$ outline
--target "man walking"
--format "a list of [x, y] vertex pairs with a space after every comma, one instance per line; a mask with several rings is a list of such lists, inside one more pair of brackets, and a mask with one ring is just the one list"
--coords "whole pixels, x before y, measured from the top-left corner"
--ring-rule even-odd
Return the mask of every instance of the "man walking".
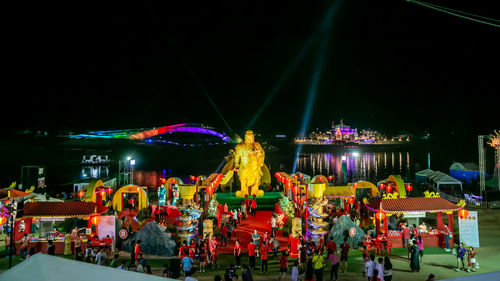
[[320, 250], [317, 249], [315, 252], [313, 257], [312, 260], [314, 270], [316, 279], [314, 280], [318, 281], [322, 281], [323, 275], [324, 258], [323, 257], [321, 254]]

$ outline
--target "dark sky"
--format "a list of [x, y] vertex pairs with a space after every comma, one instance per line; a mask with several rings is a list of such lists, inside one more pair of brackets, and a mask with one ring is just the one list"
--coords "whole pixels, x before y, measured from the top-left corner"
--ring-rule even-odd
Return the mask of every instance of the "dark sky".
[[[206, 123], [227, 132], [226, 127], [193, 78], [191, 71], [197, 76], [234, 131], [241, 133], [305, 43], [319, 27], [327, 9], [332, 1], [276, 1], [169, 1], [125, 3], [97, 3], [68, 1], [55, 4], [46, 1], [35, 6], [12, 7], [4, 44], [9, 46], [9, 52], [4, 54], [8, 62], [7, 85], [12, 84], [2, 97], [14, 96], [13, 102], [4, 103], [2, 114], [6, 128], [81, 129], [119, 129], [168, 125], [183, 122]], [[360, 128], [374, 128], [389, 132], [407, 130], [416, 132], [428, 129], [433, 133], [443, 131], [469, 135], [489, 133], [499, 125], [498, 104], [492, 97], [499, 96], [500, 29], [443, 14], [402, 0], [376, 1], [344, 0], [333, 17], [323, 69], [311, 118], [310, 129], [328, 127], [331, 121], [344, 118], [344, 122]], [[299, 130], [319, 47], [324, 36], [320, 36], [310, 48], [253, 127], [254, 131], [267, 133], [280, 132], [295, 135]], [[449, 7], [496, 18], [491, 1], [431, 1]]]

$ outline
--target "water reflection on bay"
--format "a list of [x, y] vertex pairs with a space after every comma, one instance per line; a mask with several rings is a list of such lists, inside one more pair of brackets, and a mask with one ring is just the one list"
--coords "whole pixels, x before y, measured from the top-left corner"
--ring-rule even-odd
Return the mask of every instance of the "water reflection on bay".
[[317, 153], [306, 153], [297, 159], [297, 171], [312, 176], [316, 175], [333, 176], [336, 184], [342, 184], [344, 176], [342, 169], [342, 156], [345, 156], [345, 160], [347, 173], [347, 179], [349, 182], [360, 181], [369, 181], [373, 183], [385, 179], [392, 174], [398, 174], [405, 178], [410, 175], [410, 167], [414, 167], [414, 163], [411, 162], [410, 152], [319, 152]]

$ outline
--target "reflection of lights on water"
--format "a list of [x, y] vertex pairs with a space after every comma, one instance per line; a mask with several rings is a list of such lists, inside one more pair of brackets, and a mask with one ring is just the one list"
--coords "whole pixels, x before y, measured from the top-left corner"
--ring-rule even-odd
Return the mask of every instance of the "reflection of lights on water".
[[359, 157], [359, 153], [358, 152], [354, 152], [351, 154], [355, 157]]
[[341, 158], [342, 161], [346, 161], [347, 159], [348, 158], [344, 155], [342, 155]]

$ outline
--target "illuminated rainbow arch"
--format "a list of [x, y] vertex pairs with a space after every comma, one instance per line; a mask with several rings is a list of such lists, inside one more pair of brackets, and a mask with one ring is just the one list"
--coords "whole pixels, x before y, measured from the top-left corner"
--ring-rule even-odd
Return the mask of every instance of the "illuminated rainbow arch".
[[220, 133], [212, 129], [204, 127], [198, 124], [188, 123], [182, 123], [184, 124], [179, 124], [167, 126], [159, 128], [156, 128], [144, 131], [131, 134], [128, 138], [134, 140], [144, 140], [149, 138], [167, 133], [174, 132], [183, 132], [192, 133], [205, 134], [215, 136], [221, 139], [226, 142], [232, 142], [232, 139], [224, 133]]

